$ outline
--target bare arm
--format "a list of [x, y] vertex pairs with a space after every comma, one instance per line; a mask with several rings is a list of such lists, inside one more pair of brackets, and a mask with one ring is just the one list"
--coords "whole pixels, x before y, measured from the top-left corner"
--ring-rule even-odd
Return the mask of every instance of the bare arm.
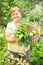
[[6, 38], [7, 42], [11, 43], [15, 43], [16, 41], [15, 37], [14, 39], [10, 38], [12, 37], [12, 33], [6, 33]]

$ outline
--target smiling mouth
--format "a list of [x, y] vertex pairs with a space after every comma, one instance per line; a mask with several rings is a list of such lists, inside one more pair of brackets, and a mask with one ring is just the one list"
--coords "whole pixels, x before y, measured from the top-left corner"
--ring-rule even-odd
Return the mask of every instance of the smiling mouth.
[[13, 17], [16, 18], [20, 18], [18, 17]]
[[16, 19], [20, 19], [18, 18], [13, 18]]

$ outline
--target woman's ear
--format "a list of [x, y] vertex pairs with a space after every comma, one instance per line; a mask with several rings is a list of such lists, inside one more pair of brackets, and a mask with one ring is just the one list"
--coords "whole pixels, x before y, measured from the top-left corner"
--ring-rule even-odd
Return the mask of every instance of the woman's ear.
[[11, 15], [11, 19], [13, 19], [12, 13]]
[[20, 13], [19, 17], [20, 15], [20, 19], [22, 15]]

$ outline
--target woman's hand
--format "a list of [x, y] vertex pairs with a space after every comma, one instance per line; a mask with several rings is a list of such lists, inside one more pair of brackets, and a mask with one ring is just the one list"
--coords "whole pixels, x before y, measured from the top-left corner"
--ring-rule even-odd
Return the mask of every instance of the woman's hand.
[[26, 55], [26, 51], [25, 50], [21, 50], [20, 54], [25, 55]]
[[6, 38], [7, 42], [11, 43], [15, 43], [16, 41], [16, 39], [14, 39], [16, 38], [12, 39], [12, 35], [14, 34], [11, 33], [6, 33]]
[[36, 43], [38, 40], [40, 36], [40, 32], [38, 31], [36, 35], [34, 35], [32, 39], [32, 43]]

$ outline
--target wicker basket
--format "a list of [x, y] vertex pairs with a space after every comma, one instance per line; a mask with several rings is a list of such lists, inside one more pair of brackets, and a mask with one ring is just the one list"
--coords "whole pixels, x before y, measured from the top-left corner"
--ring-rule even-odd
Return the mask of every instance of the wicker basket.
[[32, 38], [32, 42], [33, 44], [37, 42], [39, 40], [40, 34], [40, 29], [36, 28], [36, 27], [29, 23], [21, 23], [24, 25], [30, 26], [37, 32]]

